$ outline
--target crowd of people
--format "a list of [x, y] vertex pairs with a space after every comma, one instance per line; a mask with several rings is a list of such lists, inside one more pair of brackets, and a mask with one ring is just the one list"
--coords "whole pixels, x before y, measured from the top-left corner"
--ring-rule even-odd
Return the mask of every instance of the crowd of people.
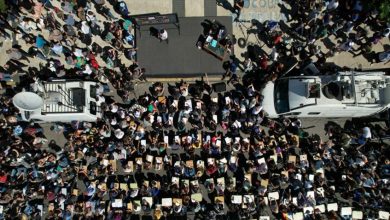
[[[371, 1], [370, 3], [358, 0], [340, 0], [318, 1], [314, 0], [292, 1], [285, 0], [283, 4], [278, 4], [281, 8], [281, 13], [286, 17], [286, 21], [277, 21], [271, 20], [263, 22], [255, 20], [248, 21], [252, 25], [249, 27], [245, 26], [247, 34], [256, 33], [261, 41], [270, 48], [271, 52], [268, 54], [263, 50], [252, 52], [248, 51], [247, 60], [248, 67], [252, 64], [258, 64], [254, 67], [264, 70], [268, 70], [268, 65], [259, 66], [264, 55], [271, 61], [278, 61], [283, 62], [295, 56], [300, 62], [310, 61], [315, 62], [318, 67], [328, 66], [329, 58], [335, 58], [340, 54], [349, 53], [356, 57], [361, 55], [372, 64], [377, 63], [382, 63], [386, 64], [390, 61], [388, 46], [383, 44], [384, 39], [388, 39], [390, 32], [390, 28], [387, 22], [380, 18], [378, 8], [372, 7], [381, 1]], [[232, 10], [232, 13], [236, 14], [236, 19], [241, 29], [245, 21], [239, 20], [240, 9]], [[383, 45], [384, 49], [377, 52], [373, 51], [376, 45]], [[242, 47], [246, 44], [239, 41], [244, 39], [238, 39], [238, 44]], [[290, 10], [285, 6], [290, 5]], [[242, 4], [240, 0], [236, 4]], [[251, 66], [249, 70], [253, 70]]]
[[[293, 50], [288, 54], [283, 41], [285, 33], [274, 32], [275, 23], [267, 22], [265, 26], [274, 49], [271, 56], [249, 57], [241, 64], [235, 59], [226, 63], [227, 75], [234, 75], [235, 89], [219, 93], [204, 79], [193, 85], [183, 81], [173, 84], [155, 83], [151, 85], [150, 92], [138, 97], [132, 97], [133, 80], [145, 80], [145, 70], [134, 61], [137, 51], [128, 7], [124, 1], [85, 0], [56, 2], [20, 0], [8, 2], [8, 11], [0, 16], [0, 35], [13, 43], [12, 48], [5, 51], [9, 59], [0, 71], [1, 80], [6, 90], [1, 97], [0, 143], [0, 219], [12, 219], [17, 215], [24, 219], [134, 219], [146, 216], [156, 219], [263, 219], [268, 216], [272, 219], [388, 219], [390, 208], [389, 180], [390, 176], [390, 150], [384, 139], [390, 134], [386, 126], [358, 123], [344, 128], [334, 123], [326, 124], [327, 140], [305, 131], [300, 120], [287, 118], [271, 119], [263, 109], [258, 81], [276, 80], [285, 68], [278, 54], [288, 56], [301, 53], [313, 47], [315, 41], [321, 39], [320, 30], [338, 26], [339, 10], [348, 9], [350, 18], [337, 30], [333, 34], [347, 25], [352, 30], [362, 22], [380, 24], [372, 21], [376, 19], [375, 13], [364, 14], [357, 0], [339, 6], [337, 0], [328, 1], [324, 5], [312, 3], [317, 1], [299, 1], [291, 19], [297, 19], [302, 31], [296, 26], [294, 38], [307, 37], [309, 43]], [[38, 124], [21, 121], [17, 109], [12, 103], [12, 96], [37, 80], [47, 80], [55, 78], [86, 79], [112, 84], [124, 102], [117, 102], [107, 95], [102, 110], [105, 116], [96, 122], [53, 123], [51, 131], [65, 136], [66, 142], [64, 147], [46, 137], [44, 131]], [[387, 29], [381, 26], [381, 30], [365, 41], [364, 35], [354, 39], [348, 38], [349, 42], [361, 42], [365, 45], [373, 39], [388, 37]], [[212, 29], [216, 22], [209, 22], [207, 34], [212, 33], [216, 39], [222, 38], [223, 28]], [[241, 82], [236, 71], [242, 64], [246, 75]], [[36, 59], [46, 63], [38, 67], [32, 65]], [[163, 29], [159, 39], [168, 42]], [[12, 78], [20, 75], [20, 82], [15, 85]], [[302, 61], [311, 57], [302, 55]], [[48, 30], [48, 37], [41, 34]], [[23, 39], [23, 46], [16, 43]], [[239, 15], [241, 8], [236, 8]]]

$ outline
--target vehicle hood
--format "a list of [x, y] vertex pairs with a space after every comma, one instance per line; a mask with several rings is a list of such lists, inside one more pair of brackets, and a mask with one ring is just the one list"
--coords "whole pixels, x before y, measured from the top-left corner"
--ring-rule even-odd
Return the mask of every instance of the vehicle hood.
[[275, 109], [274, 96], [274, 85], [276, 85], [272, 82], [268, 82], [265, 87], [262, 91], [263, 99], [263, 107], [264, 111], [268, 114], [269, 117], [274, 118], [278, 117], [278, 115]]

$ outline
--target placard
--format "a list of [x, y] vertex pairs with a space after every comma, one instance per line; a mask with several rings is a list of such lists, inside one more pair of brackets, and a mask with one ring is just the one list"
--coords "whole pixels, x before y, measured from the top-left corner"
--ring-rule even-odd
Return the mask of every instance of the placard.
[[242, 196], [240, 195], [232, 195], [231, 202], [234, 204], [241, 204], [242, 202]]
[[312, 208], [314, 207], [305, 207], [304, 206], [303, 211], [305, 215], [309, 214], [313, 214], [314, 209]]
[[297, 197], [293, 197], [292, 199], [292, 203], [297, 206], [298, 206], [298, 201]]
[[193, 168], [194, 164], [193, 165], [193, 160], [190, 160], [186, 161], [186, 166], [190, 168]]
[[218, 119], [217, 115], [213, 115], [213, 119], [215, 123], [218, 123]]
[[133, 211], [137, 212], [141, 211], [141, 201], [139, 200], [134, 200], [133, 203], [133, 209], [135, 206], [135, 210]]
[[315, 206], [315, 209], [318, 209], [321, 213], [325, 213], [326, 211], [325, 205], [323, 204], [321, 205], [319, 205]]
[[176, 135], [174, 138], [175, 143], [180, 144], [180, 137]]
[[[43, 214], [43, 205], [37, 205], [37, 209], [40, 210], [40, 216], [44, 215]], [[0, 209], [2, 210], [0, 210], [1, 212], [0, 213], [4, 212], [3, 211], [2, 205]]]
[[142, 200], [144, 200], [149, 204], [149, 208], [151, 208], [153, 204], [153, 198], [151, 197], [143, 197]]
[[268, 179], [262, 179], [261, 182], [261, 186], [265, 187], [266, 189], [268, 187], [269, 181]]
[[273, 159], [276, 164], [278, 162], [278, 158], [277, 155], [273, 154], [275, 155], [271, 155], [270, 158], [271, 159]]
[[268, 195], [269, 200], [274, 199], [275, 200], [279, 200], [279, 192], [277, 191], [275, 192], [270, 192]]
[[128, 187], [126, 183], [120, 183], [120, 189], [125, 190], [123, 191], [128, 191]]
[[116, 162], [118, 161], [114, 160], [110, 160], [109, 162], [112, 167], [113, 171], [116, 172], [117, 170], [117, 163]]
[[264, 157], [260, 158], [257, 160], [257, 162], [259, 165], [263, 163], [267, 163], [266, 162]]
[[154, 162], [153, 161], [153, 156], [151, 155], [147, 155], [146, 157], [146, 161], [148, 161], [150, 163]]
[[216, 204], [220, 204], [224, 205], [224, 196], [218, 196], [216, 197], [215, 197], [214, 201]]
[[202, 200], [202, 194], [200, 193], [196, 193], [191, 195], [191, 199], [197, 202], [201, 202]]
[[225, 99], [225, 103], [228, 104], [230, 103], [230, 97], [226, 96]]
[[338, 210], [338, 204], [336, 203], [329, 203], [331, 204], [327, 204], [327, 210], [328, 212], [333, 211], [337, 212]]
[[182, 205], [182, 199], [178, 198], [173, 198], [172, 202], [173, 200], [173, 204], [178, 205]]
[[316, 189], [317, 193], [321, 195], [323, 198], [325, 194], [324, 188], [322, 187]]
[[129, 172], [133, 172], [134, 168], [133, 161], [128, 161], [126, 168], [125, 167], [124, 172], [129, 173]]
[[131, 202], [131, 200], [128, 204], [127, 202], [127, 210], [131, 212], [133, 211], [133, 206]]
[[389, 212], [383, 211], [379, 211], [378, 216], [379, 214], [379, 219], [384, 220], [384, 219], [387, 220], [390, 218], [390, 216]]
[[289, 163], [294, 163], [295, 165], [296, 161], [296, 156], [294, 155], [289, 155], [288, 160]]
[[244, 195], [243, 197], [243, 201], [245, 204], [248, 203], [253, 203], [254, 201], [254, 195]]
[[175, 184], [179, 184], [180, 178], [178, 177], [172, 177], [172, 183]]
[[363, 212], [361, 211], [353, 211], [352, 214], [352, 219], [363, 219]]
[[341, 210], [341, 215], [344, 216], [348, 216], [352, 215], [352, 207], [342, 207]]
[[115, 208], [121, 208], [123, 205], [123, 200], [121, 199], [115, 199], [113, 203], [112, 202], [112, 207]]
[[130, 189], [138, 189], [138, 187], [137, 183], [130, 183]]
[[197, 109], [201, 109], [202, 105], [202, 103], [200, 102], [196, 102], [196, 107]]
[[172, 198], [162, 198], [162, 206], [165, 207], [171, 207], [172, 205]]
[[294, 213], [293, 216], [293, 220], [303, 220], [304, 219], [304, 215], [303, 212], [296, 212], [298, 213]]
[[314, 199], [315, 199], [315, 192], [313, 191], [308, 191], [306, 195], [306, 198], [310, 198], [310, 197]]

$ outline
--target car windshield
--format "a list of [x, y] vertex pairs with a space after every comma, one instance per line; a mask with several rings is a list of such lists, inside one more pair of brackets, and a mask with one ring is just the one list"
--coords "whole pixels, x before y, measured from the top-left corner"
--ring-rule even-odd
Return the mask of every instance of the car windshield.
[[275, 109], [278, 114], [284, 113], [289, 111], [288, 91], [289, 89], [288, 87], [289, 83], [288, 79], [284, 79], [280, 80], [277, 80], [275, 84], [274, 93], [274, 97]]
[[96, 100], [97, 92], [97, 86], [93, 85], [90, 85], [90, 96], [91, 98], [95, 98]]
[[90, 109], [89, 110], [92, 115], [96, 115], [97, 111], [97, 109], [96, 102], [90, 101]]

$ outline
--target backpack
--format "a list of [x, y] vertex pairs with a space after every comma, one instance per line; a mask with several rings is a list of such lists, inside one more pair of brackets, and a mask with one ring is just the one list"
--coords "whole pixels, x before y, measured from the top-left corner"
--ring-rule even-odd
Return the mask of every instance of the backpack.
[[101, 35], [102, 31], [100, 27], [100, 26], [95, 23], [92, 23], [91, 26], [91, 33], [94, 35]]

